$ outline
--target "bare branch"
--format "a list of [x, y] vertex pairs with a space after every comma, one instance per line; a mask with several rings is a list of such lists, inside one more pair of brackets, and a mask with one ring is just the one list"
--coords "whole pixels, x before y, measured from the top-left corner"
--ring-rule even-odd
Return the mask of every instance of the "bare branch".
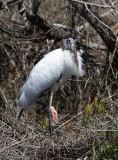
[[6, 6], [11, 5], [17, 4], [21, 2], [23, 0], [0, 0], [0, 10], [7, 8], [6, 7]]
[[35, 25], [41, 29], [41, 31], [42, 29], [45, 34], [45, 36], [49, 39], [56, 39], [54, 40], [58, 41], [64, 38], [58, 33], [56, 32], [51, 33], [53, 32], [51, 32], [53, 29], [54, 28], [50, 26], [47, 21], [44, 20], [44, 19], [37, 15], [35, 16], [30, 15], [27, 11], [26, 14], [26, 16], [28, 20], [29, 21], [34, 25]]
[[32, 11], [34, 15], [38, 15], [37, 14], [41, 1], [39, 0], [31, 0], [32, 4]]
[[[100, 36], [102, 40], [103, 40], [107, 47], [110, 52], [113, 53], [116, 47], [116, 37], [113, 31], [103, 22], [94, 14], [91, 11], [88, 7], [88, 5], [84, 4], [79, 4], [79, 2], [77, 6], [76, 6], [79, 11], [80, 15], [85, 18], [96, 31]], [[114, 69], [117, 70], [118, 68], [118, 51], [116, 51], [114, 56], [112, 64]]]
[[1, 87], [0, 88], [0, 120], [1, 118], [1, 113], [3, 113], [3, 110], [4, 112], [7, 107], [7, 103], [8, 105], [6, 97]]
[[111, 6], [109, 5], [103, 5], [92, 3], [82, 1], [78, 0], [67, 0], [69, 1], [77, 4], [78, 3], [86, 5], [88, 5], [96, 7], [105, 8], [109, 8], [116, 9], [117, 11], [117, 6], [115, 6], [116, 2], [115, 4], [114, 2], [114, 8], [112, 4]]

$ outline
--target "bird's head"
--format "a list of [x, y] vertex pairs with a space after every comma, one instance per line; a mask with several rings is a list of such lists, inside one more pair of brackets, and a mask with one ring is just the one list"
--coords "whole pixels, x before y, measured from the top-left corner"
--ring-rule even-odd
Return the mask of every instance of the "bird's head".
[[64, 45], [65, 49], [70, 51], [73, 52], [76, 50], [76, 43], [74, 39], [70, 38], [69, 38], [65, 40]]
[[78, 60], [76, 47], [76, 43], [74, 39], [70, 38], [69, 38], [67, 39], [66, 39], [64, 43], [64, 47], [65, 49], [70, 51], [74, 56], [73, 55], [74, 59], [74, 60], [77, 66], [78, 66]]

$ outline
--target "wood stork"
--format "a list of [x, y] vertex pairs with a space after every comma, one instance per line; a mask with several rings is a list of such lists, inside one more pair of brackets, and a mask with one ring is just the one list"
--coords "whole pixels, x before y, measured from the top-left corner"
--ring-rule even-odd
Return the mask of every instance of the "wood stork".
[[74, 39], [70, 38], [69, 38], [65, 40], [64, 45], [64, 49], [60, 48], [53, 51], [45, 55], [44, 58], [37, 63], [32, 70], [27, 80], [23, 86], [19, 94], [18, 106], [22, 107], [29, 111], [33, 109], [34, 107], [33, 103], [37, 101], [38, 101], [39, 97], [47, 91], [48, 91], [49, 102], [47, 107], [49, 122], [49, 129], [50, 135], [52, 134], [51, 127], [51, 123], [50, 116], [51, 116], [54, 123], [58, 122], [57, 114], [56, 110], [51, 106], [52, 102], [53, 94], [54, 93], [73, 75], [80, 77], [84, 75], [84, 72], [82, 68], [83, 61], [81, 57], [81, 53], [77, 51], [76, 50], [76, 44]]

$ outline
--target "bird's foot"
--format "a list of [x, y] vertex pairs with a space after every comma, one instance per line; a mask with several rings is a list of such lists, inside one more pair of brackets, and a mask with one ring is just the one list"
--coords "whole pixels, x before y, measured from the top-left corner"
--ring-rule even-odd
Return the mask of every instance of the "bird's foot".
[[46, 108], [47, 112], [50, 112], [51, 114], [52, 121], [56, 124], [59, 122], [58, 118], [58, 114], [54, 107], [52, 106], [49, 107], [51, 108], [47, 107]]

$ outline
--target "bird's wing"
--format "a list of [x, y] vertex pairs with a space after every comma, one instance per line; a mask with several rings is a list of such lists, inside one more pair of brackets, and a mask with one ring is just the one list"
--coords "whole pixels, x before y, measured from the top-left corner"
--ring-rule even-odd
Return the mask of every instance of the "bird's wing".
[[40, 96], [41, 93], [48, 89], [56, 83], [60, 77], [63, 71], [63, 53], [61, 49], [58, 49], [51, 52], [47, 55], [39, 62], [36, 65], [32, 70], [30, 74], [28, 79], [21, 90], [20, 95], [20, 99], [18, 100], [22, 102], [18, 104], [25, 108], [29, 106], [32, 102], [36, 100], [38, 96]]

